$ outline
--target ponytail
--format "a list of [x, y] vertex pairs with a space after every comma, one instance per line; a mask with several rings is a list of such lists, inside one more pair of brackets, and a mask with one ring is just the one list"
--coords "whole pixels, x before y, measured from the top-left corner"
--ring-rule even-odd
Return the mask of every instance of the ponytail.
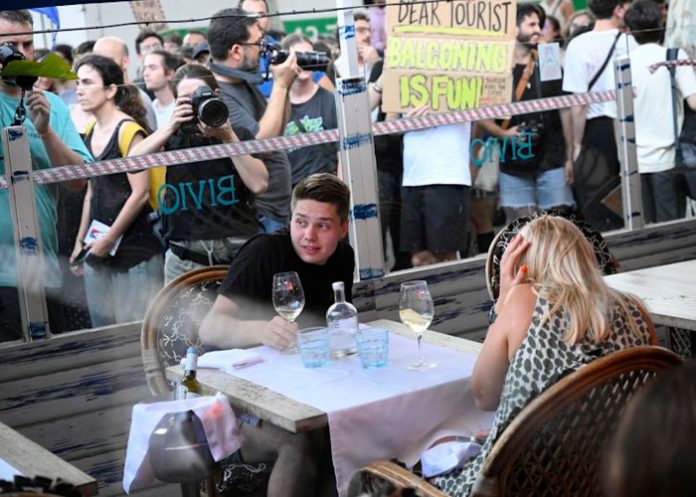
[[147, 113], [142, 100], [142, 96], [139, 91], [134, 85], [127, 84], [125, 85], [119, 86], [115, 101], [120, 110], [134, 119], [143, 129], [147, 130], [148, 133], [154, 131], [150, 129], [149, 124], [146, 118]]

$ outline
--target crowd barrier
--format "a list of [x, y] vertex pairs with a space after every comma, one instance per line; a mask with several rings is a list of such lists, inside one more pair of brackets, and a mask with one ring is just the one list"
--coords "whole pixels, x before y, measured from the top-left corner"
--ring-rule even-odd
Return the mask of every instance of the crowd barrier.
[[[33, 172], [33, 181], [38, 184], [48, 184], [119, 173], [137, 171], [155, 167], [176, 165], [184, 163], [205, 161], [248, 154], [255, 154], [277, 150], [283, 150], [339, 141], [339, 133], [337, 129], [332, 129], [290, 136], [281, 136], [264, 139], [191, 148], [95, 162], [90, 164], [62, 166]], [[374, 123], [372, 127], [375, 136], [379, 136], [483, 119], [504, 118], [511, 116], [615, 100], [616, 90], [558, 96], [466, 110], [414, 117], [409, 117], [397, 120]], [[7, 189], [5, 177], [0, 177], [0, 189]], [[21, 179], [22, 171], [16, 171], [15, 182]], [[346, 137], [345, 141], [357, 138]]]

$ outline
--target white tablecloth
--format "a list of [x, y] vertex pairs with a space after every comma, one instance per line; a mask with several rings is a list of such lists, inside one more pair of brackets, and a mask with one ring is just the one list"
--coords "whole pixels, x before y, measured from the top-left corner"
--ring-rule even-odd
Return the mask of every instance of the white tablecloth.
[[232, 375], [249, 380], [298, 401], [324, 411], [328, 414], [333, 459], [339, 494], [344, 495], [351, 476], [363, 465], [378, 459], [390, 459], [395, 457], [409, 465], [415, 464], [424, 450], [434, 441], [443, 436], [456, 434], [469, 435], [491, 426], [493, 413], [484, 412], [476, 408], [469, 386], [469, 379], [477, 356], [427, 344], [423, 345], [425, 356], [439, 366], [425, 372], [409, 371], [405, 368], [417, 358], [416, 341], [390, 333], [389, 363], [386, 367], [374, 370], [363, 370], [358, 357], [332, 362], [318, 370], [303, 367], [300, 356], [284, 354], [267, 347], [260, 347], [253, 349], [265, 358], [264, 362], [245, 369], [227, 371]]

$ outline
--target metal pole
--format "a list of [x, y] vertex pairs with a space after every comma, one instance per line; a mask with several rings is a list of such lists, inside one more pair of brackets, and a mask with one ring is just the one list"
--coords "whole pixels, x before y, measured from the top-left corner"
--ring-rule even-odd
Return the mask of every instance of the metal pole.
[[629, 57], [624, 57], [615, 61], [614, 65], [617, 96], [617, 106], [619, 129], [619, 155], [621, 167], [622, 200], [623, 206], [624, 228], [630, 230], [641, 228], [645, 225], [642, 210], [641, 184], [637, 158], [633, 102], [634, 98]]
[[2, 129], [2, 140], [4, 155], [5, 176], [8, 184], [10, 209], [12, 218], [15, 243], [17, 282], [24, 340], [28, 342], [37, 338], [46, 338], [50, 335], [43, 277], [44, 267], [40, 232], [38, 227], [32, 165], [27, 130], [22, 126], [13, 126]]
[[[344, 179], [351, 188], [351, 206], [350, 241], [355, 250], [357, 276], [360, 281], [383, 276], [385, 271], [378, 203], [377, 176], [369, 101], [367, 92], [366, 77], [359, 74], [354, 22], [352, 10], [342, 10], [337, 12], [337, 20], [341, 53], [345, 62], [340, 69], [342, 77], [337, 79], [336, 101], [338, 121], [340, 153]], [[336, 6], [340, 8], [353, 3], [348, 0], [336, 0]]]

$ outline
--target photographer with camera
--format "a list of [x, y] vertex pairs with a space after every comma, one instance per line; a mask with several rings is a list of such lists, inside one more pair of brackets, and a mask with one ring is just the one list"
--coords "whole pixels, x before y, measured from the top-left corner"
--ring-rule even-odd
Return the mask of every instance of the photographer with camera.
[[[223, 99], [229, 108], [231, 122], [250, 130], [258, 139], [282, 136], [290, 112], [289, 89], [301, 69], [294, 54], [290, 54], [284, 62], [271, 66], [274, 84], [268, 103], [256, 86], [262, 80], [258, 70], [260, 57], [266, 46], [263, 33], [257, 18], [238, 8], [222, 9], [214, 15], [209, 26], [208, 35], [212, 61], [209, 66], [218, 81]], [[264, 153], [264, 162], [268, 170], [269, 180], [268, 190], [257, 197], [257, 207], [266, 232], [274, 232], [288, 225], [290, 212], [291, 172], [287, 155], [283, 150]]]
[[[248, 155], [176, 165], [166, 168], [165, 184], [158, 191], [158, 199], [163, 216], [165, 237], [168, 243], [165, 259], [165, 283], [190, 270], [216, 264], [228, 264], [247, 239], [261, 231], [254, 202], [254, 195], [264, 192], [268, 184], [268, 173], [263, 161]], [[203, 66], [193, 64], [179, 67], [172, 80], [172, 87], [177, 100], [171, 121], [132, 148], [129, 155], [135, 155], [253, 139], [253, 134], [245, 128], [229, 124], [227, 105], [218, 97], [219, 87], [212, 73]]]
[[[33, 171], [64, 165], [81, 164], [92, 160], [71, 120], [68, 109], [59, 97], [48, 92], [33, 90], [34, 77], [17, 77], [0, 80], [0, 123], [3, 128], [15, 124], [15, 114], [19, 109], [28, 118], [23, 121], [28, 136]], [[9, 191], [0, 189], [0, 295], [0, 341], [20, 338], [22, 334], [17, 284], [15, 248], [9, 201]], [[56, 205], [60, 187], [56, 185], [40, 185], [35, 185], [36, 209], [43, 250], [44, 270], [43, 282], [46, 287], [49, 298], [49, 318], [53, 316], [52, 293], [60, 289], [61, 281], [57, 255], [58, 248], [56, 231], [57, 219]], [[29, 10], [0, 10], [0, 44], [2, 48], [0, 59], [0, 69], [14, 60], [33, 60], [33, 20]], [[74, 189], [84, 188], [84, 179], [65, 184]], [[0, 176], [5, 174], [4, 156], [0, 156]]]
[[[570, 186], [572, 182], [572, 141], [569, 110], [563, 109], [515, 116], [504, 121], [481, 120], [480, 124], [491, 134], [497, 138], [500, 149], [500, 204], [504, 209], [508, 223], [520, 216], [529, 215], [534, 212], [561, 206], [573, 206], [574, 202]], [[517, 32], [514, 55], [513, 84], [513, 102], [556, 96], [562, 95], [561, 80], [541, 81], [537, 50], [545, 18], [544, 10], [534, 4], [519, 4], [517, 11]]]

